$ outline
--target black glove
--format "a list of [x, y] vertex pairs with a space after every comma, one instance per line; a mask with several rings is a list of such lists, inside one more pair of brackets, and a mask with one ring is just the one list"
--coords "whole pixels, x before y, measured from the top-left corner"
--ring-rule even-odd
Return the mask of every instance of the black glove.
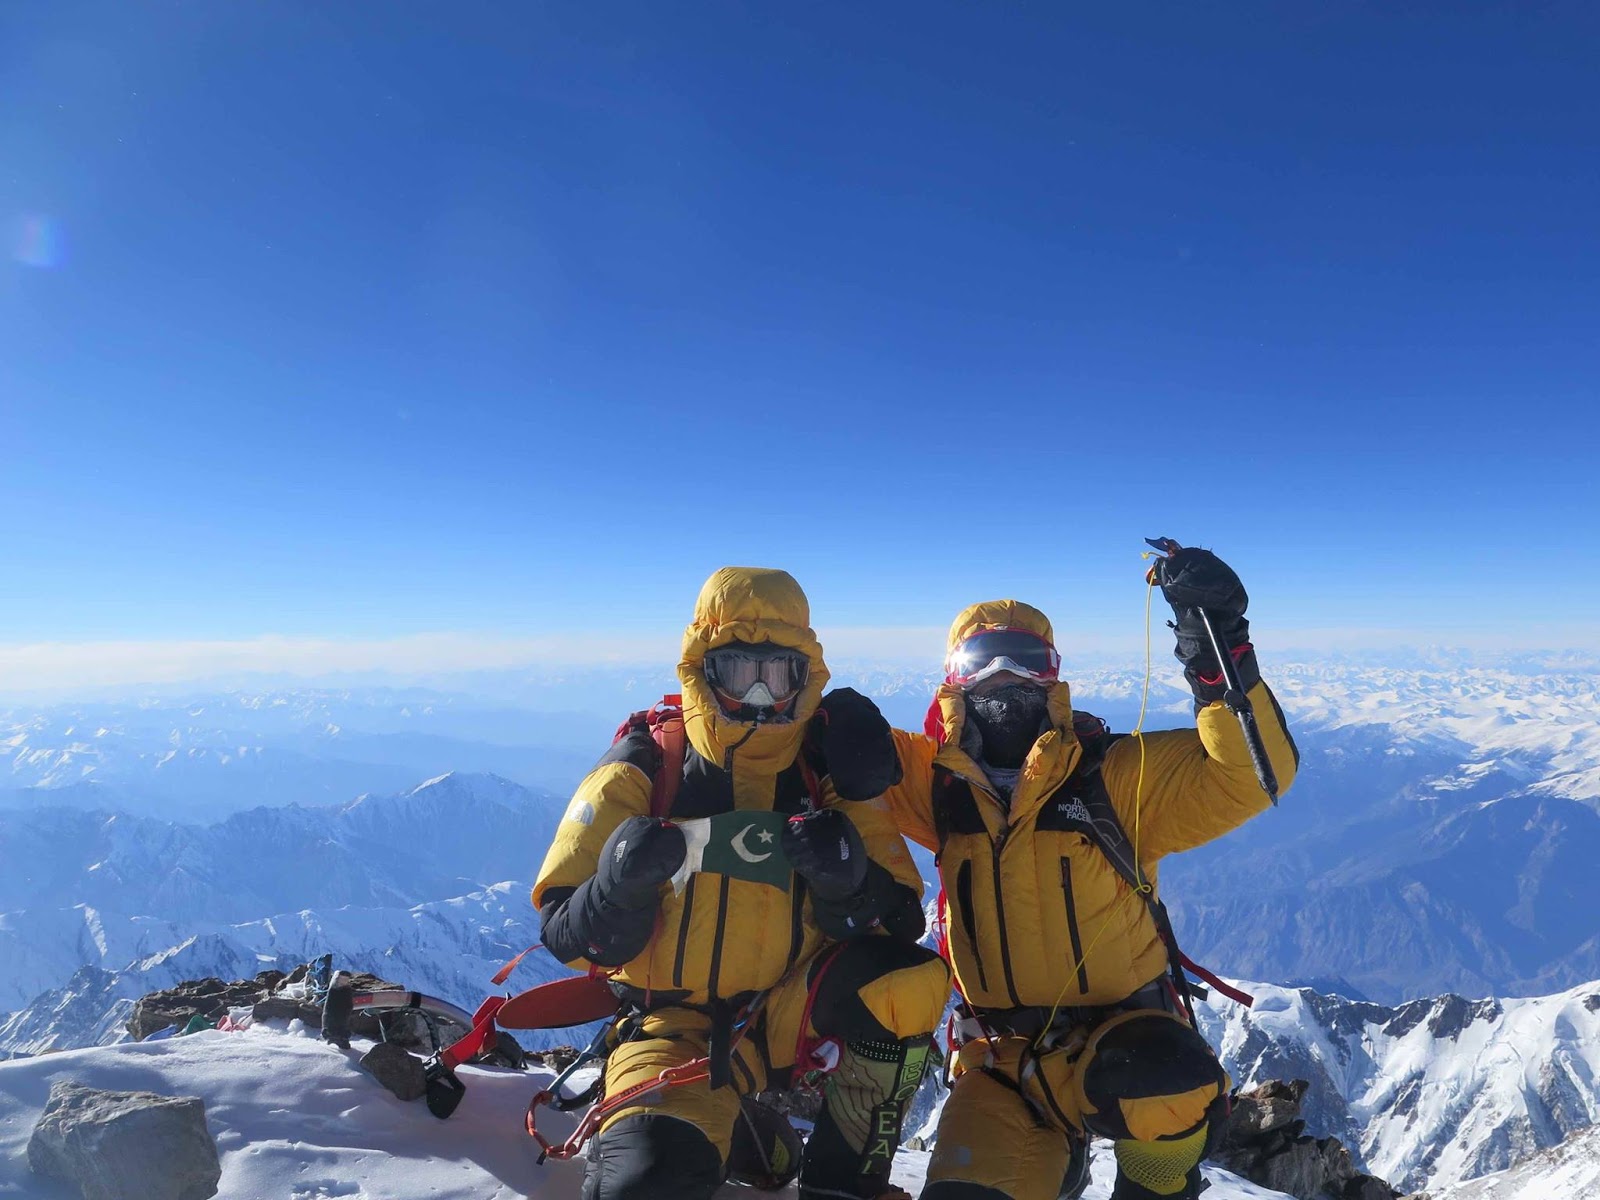
[[659, 888], [670, 879], [685, 860], [686, 844], [682, 830], [662, 818], [635, 816], [626, 820], [614, 830], [601, 851], [595, 874], [595, 886], [605, 904], [626, 909], [640, 909], [657, 904]]
[[821, 752], [836, 793], [843, 800], [862, 801], [877, 797], [902, 780], [903, 771], [889, 724], [871, 699], [850, 688], [836, 688], [823, 697], [811, 724], [814, 743]]
[[824, 900], [839, 900], [859, 892], [866, 879], [870, 861], [859, 833], [842, 810], [833, 807], [790, 819], [784, 829], [781, 840], [782, 850], [794, 870], [806, 879], [815, 897]]
[[1246, 692], [1261, 678], [1250, 643], [1249, 624], [1245, 617], [1249, 597], [1237, 574], [1209, 550], [1186, 547], [1157, 562], [1156, 580], [1175, 615], [1176, 657], [1185, 665], [1185, 675], [1200, 707], [1223, 698], [1226, 691], [1222, 670], [1197, 609], [1204, 608], [1216, 633], [1233, 652], [1241, 685]]

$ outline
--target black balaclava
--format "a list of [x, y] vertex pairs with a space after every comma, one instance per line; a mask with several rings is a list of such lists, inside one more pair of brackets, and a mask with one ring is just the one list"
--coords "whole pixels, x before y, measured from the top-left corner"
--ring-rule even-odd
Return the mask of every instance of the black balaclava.
[[982, 694], [968, 693], [965, 698], [968, 717], [982, 736], [983, 761], [990, 766], [1006, 769], [1020, 769], [1040, 733], [1046, 717], [1048, 696], [1047, 689], [1034, 684], [1020, 682], [1002, 686]]

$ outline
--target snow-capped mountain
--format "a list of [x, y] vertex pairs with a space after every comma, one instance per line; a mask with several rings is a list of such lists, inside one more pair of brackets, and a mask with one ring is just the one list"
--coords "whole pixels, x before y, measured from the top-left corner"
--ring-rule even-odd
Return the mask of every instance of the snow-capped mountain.
[[[1162, 885], [1190, 952], [1230, 974], [1322, 983], [1322, 989], [1395, 1001], [1454, 989], [1468, 995], [1563, 993], [1532, 1001], [1434, 1001], [1391, 1007], [1263, 986], [1257, 1012], [1210, 1015], [1238, 1080], [1306, 1076], [1313, 1130], [1341, 1135], [1372, 1171], [1400, 1182], [1442, 1184], [1506, 1166], [1596, 1119], [1590, 1042], [1599, 1034], [1584, 981], [1600, 977], [1599, 802], [1600, 675], [1579, 663], [1473, 666], [1469, 662], [1301, 667], [1267, 661], [1263, 666], [1288, 711], [1303, 753], [1300, 777], [1283, 805], [1218, 843], [1164, 863]], [[0, 1049], [31, 1051], [114, 1039], [133, 996], [194, 976], [241, 977], [331, 951], [347, 964], [474, 1006], [495, 967], [538, 936], [526, 890], [565, 800], [486, 776], [450, 775], [408, 790], [323, 807], [214, 805], [216, 820], [184, 824], [144, 814], [85, 811], [116, 792], [115, 763], [156, 762], [173, 728], [174, 702], [158, 702], [149, 728], [129, 717], [96, 766], [67, 787], [34, 790], [0, 814], [0, 1011]], [[486, 716], [478, 739], [465, 727], [487, 711], [403, 695], [292, 693], [191, 702], [184, 731], [249, 727], [263, 748], [303, 751], [308, 729], [336, 745], [415, 744], [412, 722], [423, 709], [440, 748], [484, 744], [530, 718], [526, 709]], [[610, 716], [570, 733], [568, 753], [592, 762], [621, 714], [649, 702], [660, 685], [623, 673], [549, 681], [551, 689], [603, 699]], [[842, 669], [835, 678], [876, 694], [895, 723], [918, 728], [933, 682], [927, 671]], [[1126, 730], [1139, 708], [1143, 671], [1074, 671], [1076, 702]], [[1166, 663], [1153, 681], [1147, 728], [1191, 722], [1188, 694]], [[37, 775], [40, 732], [30, 726], [11, 750], [14, 781], [63, 783], [73, 774]], [[536, 953], [513, 982], [524, 987], [561, 969]], [[89, 725], [71, 723], [55, 733], [77, 739]]]
[[1299, 1077], [1311, 1083], [1303, 1107], [1310, 1131], [1339, 1136], [1369, 1170], [1403, 1188], [1430, 1190], [1500, 1170], [1600, 1120], [1600, 982], [1549, 997], [1474, 1001], [1451, 995], [1391, 1008], [1303, 990], [1245, 983], [1257, 1000], [1249, 1010], [1216, 996], [1197, 1008], [1202, 1027], [1238, 1084]]
[[[490, 978], [509, 959], [535, 942], [538, 928], [528, 905], [529, 883], [508, 881], [475, 893], [407, 908], [341, 908], [324, 912], [302, 911], [233, 926], [201, 926], [172, 944], [124, 959], [116, 969], [82, 965], [63, 985], [43, 991], [22, 1008], [0, 1018], [0, 1056], [124, 1041], [124, 1024], [136, 999], [151, 991], [202, 978], [247, 979], [268, 968], [287, 970], [328, 952], [342, 968], [368, 972], [473, 1009], [491, 989]], [[570, 972], [541, 950], [524, 959], [511, 983], [520, 989]], [[573, 1041], [570, 1031], [519, 1037], [529, 1049]]]
[[[421, 1102], [402, 1103], [356, 1065], [370, 1045], [359, 1040], [346, 1052], [306, 1035], [298, 1024], [267, 1023], [239, 1032], [207, 1032], [176, 1039], [71, 1052], [0, 1064], [0, 1195], [66, 1200], [67, 1191], [30, 1173], [24, 1146], [56, 1080], [65, 1079], [92, 1087], [200, 1097], [223, 1169], [217, 1196], [222, 1200], [284, 1196], [299, 1200], [360, 1196], [399, 1200], [519, 1200], [577, 1200], [584, 1170], [583, 1159], [536, 1165], [536, 1147], [523, 1131], [523, 1113], [548, 1073], [466, 1066], [458, 1072], [467, 1089], [460, 1107], [448, 1122], [435, 1119]], [[1209, 1165], [1207, 1200], [1286, 1200]], [[897, 1155], [893, 1181], [914, 1196], [922, 1190], [928, 1155], [906, 1150]], [[1104, 1156], [1084, 1200], [1108, 1200], [1110, 1155]], [[544, 1111], [540, 1128], [565, 1137], [576, 1117]], [[731, 1184], [718, 1193], [719, 1200], [739, 1200], [752, 1192]], [[793, 1185], [775, 1196], [792, 1200], [798, 1189]]]
[[[207, 827], [177, 826], [149, 819], [51, 810], [0, 814], [0, 856], [17, 867], [0, 885], [0, 945], [8, 969], [0, 979], [0, 1003], [15, 1011], [0, 1023], [0, 1050], [23, 1052], [102, 1041], [117, 1033], [118, 1019], [111, 1009], [155, 988], [202, 976], [245, 978], [268, 966], [286, 967], [331, 950], [341, 962], [474, 1007], [498, 966], [537, 939], [537, 922], [528, 899], [532, 875], [564, 807], [560, 802], [495, 777], [450, 775], [392, 797], [364, 797], [338, 808], [254, 810]], [[524, 961], [520, 984], [561, 970], [540, 953]]]
[[1287, 665], [1267, 672], [1289, 714], [1302, 754], [1301, 771], [1282, 805], [1221, 840], [1164, 864], [1163, 890], [1190, 953], [1227, 973], [1310, 984], [1390, 1002], [1441, 993], [1535, 995], [1558, 991], [1600, 976], [1600, 939], [1591, 914], [1600, 907], [1600, 875], [1591, 869], [1600, 844], [1600, 678], [1592, 674], [1528, 675], [1509, 670], [1414, 671], [1345, 667], [1312, 670]]
[[1573, 1135], [1560, 1145], [1531, 1155], [1507, 1170], [1437, 1192], [1436, 1200], [1582, 1200], [1600, 1195], [1600, 1126], [1594, 1126]]
[[418, 688], [307, 689], [214, 693], [0, 709], [0, 809], [48, 805], [111, 810], [183, 820], [212, 820], [255, 805], [327, 804], [364, 792], [385, 793], [451, 770], [496, 773], [533, 785], [567, 791], [596, 758], [617, 716], [586, 716], [576, 709], [513, 709]]

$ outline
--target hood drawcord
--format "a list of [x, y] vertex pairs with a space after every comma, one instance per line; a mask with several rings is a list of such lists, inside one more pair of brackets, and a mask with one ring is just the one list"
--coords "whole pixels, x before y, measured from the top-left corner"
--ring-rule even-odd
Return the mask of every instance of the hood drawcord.
[[757, 724], [752, 726], [743, 738], [726, 750], [722, 769], [731, 777], [733, 772], [733, 759], [735, 752], [750, 740], [761, 726]]

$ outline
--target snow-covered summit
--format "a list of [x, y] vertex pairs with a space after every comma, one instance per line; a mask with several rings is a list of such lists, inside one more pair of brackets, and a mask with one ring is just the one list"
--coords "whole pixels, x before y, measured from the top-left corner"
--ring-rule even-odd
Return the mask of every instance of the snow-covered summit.
[[[468, 1092], [455, 1114], [446, 1122], [435, 1119], [421, 1102], [402, 1103], [356, 1065], [366, 1043], [344, 1052], [305, 1034], [296, 1022], [287, 1028], [259, 1025], [241, 1032], [205, 1032], [182, 1038], [62, 1053], [0, 1065], [0, 1197], [66, 1200], [68, 1192], [30, 1174], [25, 1146], [54, 1081], [64, 1079], [99, 1088], [201, 1097], [222, 1165], [219, 1200], [257, 1200], [268, 1196], [296, 1200], [578, 1200], [583, 1170], [582, 1160], [537, 1166], [535, 1146], [522, 1130], [522, 1115], [544, 1074], [465, 1066], [459, 1072]], [[1284, 1200], [1283, 1196], [1208, 1166], [1208, 1200]], [[904, 1150], [897, 1160], [895, 1180], [915, 1197], [921, 1190], [927, 1155]], [[1108, 1200], [1110, 1155], [1105, 1154], [1085, 1200]], [[565, 1134], [572, 1119], [542, 1113], [540, 1127]], [[729, 1187], [722, 1193], [731, 1200], [759, 1194]], [[778, 1196], [795, 1196], [793, 1185]]]

